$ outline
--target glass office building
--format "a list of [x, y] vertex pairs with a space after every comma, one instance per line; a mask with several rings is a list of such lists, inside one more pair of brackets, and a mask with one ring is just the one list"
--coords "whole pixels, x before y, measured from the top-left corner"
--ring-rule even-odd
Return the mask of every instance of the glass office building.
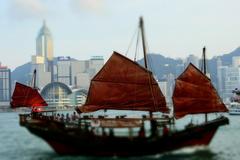
[[10, 68], [9, 70], [6, 66], [2, 66], [0, 63], [0, 106], [9, 106], [9, 104], [11, 97], [11, 73]]

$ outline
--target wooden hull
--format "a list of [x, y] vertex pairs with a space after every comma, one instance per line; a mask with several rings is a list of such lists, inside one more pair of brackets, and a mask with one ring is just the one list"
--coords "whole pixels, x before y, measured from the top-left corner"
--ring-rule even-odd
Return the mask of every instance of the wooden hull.
[[229, 123], [228, 119], [224, 117], [221, 117], [203, 124], [187, 128], [181, 131], [177, 131], [169, 134], [158, 137], [138, 138], [119, 137], [115, 137], [105, 136], [107, 137], [93, 135], [92, 133], [81, 130], [66, 130], [60, 126], [56, 127], [55, 125], [42, 126], [25, 123], [25, 127], [32, 133], [40, 137], [46, 141], [57, 153], [62, 154], [67, 154], [104, 156], [134, 156], [151, 155], [174, 150], [185, 147], [208, 145], [211, 141], [213, 137], [219, 126], [224, 125]]

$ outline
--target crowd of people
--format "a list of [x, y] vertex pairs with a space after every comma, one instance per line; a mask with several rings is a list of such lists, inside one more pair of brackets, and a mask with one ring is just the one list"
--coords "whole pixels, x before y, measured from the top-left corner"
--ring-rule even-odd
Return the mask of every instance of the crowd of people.
[[67, 112], [65, 116], [62, 112], [62, 114], [58, 113], [53, 116], [54, 118], [54, 120], [61, 122], [69, 122], [78, 120], [79, 116], [77, 115], [75, 111], [74, 111], [72, 115], [71, 115], [68, 113]]
[[69, 113], [66, 113], [66, 115], [62, 113], [61, 114], [59, 113], [55, 114], [57, 113], [52, 113], [52, 115], [48, 116], [50, 115], [45, 115], [44, 113], [38, 112], [33, 112], [31, 113], [31, 117], [34, 119], [39, 119], [50, 120], [54, 120], [60, 122], [72, 122], [78, 120], [79, 116], [79, 114], [78, 116], [74, 110], [73, 114], [70, 115]]

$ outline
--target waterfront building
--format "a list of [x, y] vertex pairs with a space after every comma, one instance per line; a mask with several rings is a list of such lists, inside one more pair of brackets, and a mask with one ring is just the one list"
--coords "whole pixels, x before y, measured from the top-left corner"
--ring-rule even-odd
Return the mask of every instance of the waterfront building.
[[67, 85], [71, 86], [72, 84], [72, 79], [70, 78], [72, 78], [71, 74], [72, 76], [71, 69], [71, 58], [69, 57], [58, 57], [57, 60], [57, 82], [61, 82]]
[[101, 69], [104, 64], [104, 60], [102, 56], [93, 56], [89, 61], [89, 67], [87, 71], [89, 74], [91, 80], [95, 74]]
[[75, 75], [76, 79], [76, 86], [77, 88], [81, 88], [88, 89], [90, 84], [90, 79], [91, 81], [90, 76], [90, 74], [88, 73], [77, 73], [76, 77]]
[[47, 85], [47, 84], [51, 82], [51, 72], [47, 72], [45, 69], [44, 57], [40, 56], [32, 56], [32, 62], [31, 60], [32, 67], [31, 72], [30, 74], [32, 78], [33, 71], [36, 69], [37, 73], [36, 71], [36, 85], [38, 88], [42, 88]]
[[164, 75], [162, 79], [159, 80], [159, 85], [163, 93], [166, 98], [167, 103], [171, 102], [171, 100], [175, 84], [175, 78], [174, 74], [170, 73], [165, 75]]
[[6, 66], [2, 66], [0, 62], [0, 108], [8, 108], [10, 104], [11, 96], [11, 70]]
[[83, 89], [73, 89], [72, 92], [71, 96], [70, 94], [71, 106], [75, 107], [76, 106], [83, 106], [81, 105], [85, 104], [85, 102], [87, 98], [87, 90]]
[[71, 85], [76, 88], [83, 88], [88, 89], [90, 82], [90, 81], [102, 67], [104, 64], [104, 60], [102, 56], [94, 56], [89, 60], [84, 60], [78, 61], [80, 60], [75, 60], [71, 61], [71, 81], [72, 81]]
[[[87, 60], [74, 60], [72, 61], [71, 62], [71, 80], [72, 80], [71, 84], [75, 87], [77, 87], [79, 83], [77, 82], [78, 80], [78, 75], [82, 73], [87, 73], [86, 71], [88, 67], [87, 63], [88, 64], [89, 64]], [[87, 81], [89, 81], [88, 79]]]
[[228, 66], [222, 66], [222, 61], [220, 57], [218, 57], [217, 60], [217, 89], [220, 97], [224, 100], [225, 82], [226, 74], [226, 73]]
[[173, 93], [173, 92], [175, 85], [175, 78], [174, 74], [170, 73], [166, 75], [167, 85], [168, 92], [166, 93], [168, 93], [167, 96], [169, 100], [167, 101], [171, 101]]
[[158, 82], [158, 84], [160, 88], [162, 93], [163, 93], [164, 97], [166, 97], [167, 100], [168, 91], [167, 86], [167, 80], [165, 79], [160, 79]]
[[230, 99], [233, 93], [231, 92], [236, 88], [240, 89], [240, 57], [233, 57], [232, 60], [232, 65], [230, 66], [223, 66], [220, 58], [218, 58], [217, 63], [217, 70], [218, 88], [218, 92], [222, 99], [226, 102], [228, 102]]
[[69, 96], [72, 92], [70, 88], [66, 84], [59, 82], [53, 82], [48, 84], [41, 90], [41, 94], [42, 96], [48, 104], [48, 109], [55, 109], [60, 110], [67, 109], [71, 104]]
[[59, 110], [72, 109], [77, 106], [83, 105], [85, 103], [87, 96], [87, 90], [82, 88], [74, 89], [71, 88], [65, 84], [60, 82], [53, 82], [48, 84], [41, 90], [41, 94], [42, 96], [48, 104], [48, 105], [46, 108], [50, 110]]
[[226, 99], [230, 99], [230, 97], [231, 97], [233, 93], [231, 92], [236, 88], [240, 88], [240, 68], [238, 67], [227, 67], [227, 69], [225, 75], [226, 75], [225, 78], [225, 88], [223, 97]]
[[56, 63], [56, 69], [57, 67], [56, 75], [57, 79], [56, 80], [57, 82], [61, 82], [69, 86], [71, 86], [75, 88], [83, 88], [88, 89], [90, 82], [91, 78], [100, 70], [104, 63], [102, 56], [95, 56], [88, 60], [83, 60], [79, 61], [79, 60], [72, 59], [69, 57], [58, 57]]

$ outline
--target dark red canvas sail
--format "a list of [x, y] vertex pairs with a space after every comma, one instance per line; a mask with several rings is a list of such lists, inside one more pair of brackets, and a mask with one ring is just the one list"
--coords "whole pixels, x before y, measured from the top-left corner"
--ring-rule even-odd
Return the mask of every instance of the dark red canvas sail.
[[210, 79], [206, 76], [198, 69], [192, 64], [189, 64], [185, 71], [176, 79], [175, 89], [174, 90], [173, 97], [174, 113], [176, 118], [180, 118], [188, 114], [208, 113], [215, 112], [226, 112], [227, 110], [226, 106], [224, 104], [221, 99], [218, 95], [217, 92], [211, 83]]
[[16, 83], [15, 89], [12, 96], [11, 106], [12, 108], [23, 107], [37, 107], [46, 106], [48, 105], [45, 101], [41, 96], [38, 91], [38, 90], [22, 84], [17, 82]]
[[142, 67], [135, 62], [115, 52], [113, 54], [103, 67], [91, 81], [88, 96], [85, 105], [78, 108], [82, 112], [90, 112], [102, 109], [130, 110], [153, 111], [160, 111], [164, 112], [168, 111], [166, 104], [165, 99], [156, 81], [153, 77], [151, 72]]

